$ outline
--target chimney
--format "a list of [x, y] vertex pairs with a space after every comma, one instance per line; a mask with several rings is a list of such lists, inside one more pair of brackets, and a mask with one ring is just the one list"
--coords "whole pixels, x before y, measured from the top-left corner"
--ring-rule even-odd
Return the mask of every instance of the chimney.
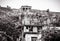
[[7, 5], [7, 8], [11, 9], [12, 8]]
[[1, 8], [1, 4], [0, 6]]
[[49, 12], [49, 10], [48, 8], [46, 12]]

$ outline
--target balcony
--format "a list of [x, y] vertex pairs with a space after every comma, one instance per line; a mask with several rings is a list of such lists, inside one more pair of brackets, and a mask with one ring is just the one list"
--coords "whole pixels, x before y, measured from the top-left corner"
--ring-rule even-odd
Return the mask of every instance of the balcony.
[[29, 34], [35, 34], [33, 33], [37, 34], [38, 32], [38, 28], [41, 28], [41, 26], [35, 25], [25, 25], [24, 28], [24, 33]]

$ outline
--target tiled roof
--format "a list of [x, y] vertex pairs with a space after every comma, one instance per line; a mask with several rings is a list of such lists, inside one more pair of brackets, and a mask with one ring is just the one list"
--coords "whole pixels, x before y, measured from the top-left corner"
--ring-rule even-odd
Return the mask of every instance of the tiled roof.
[[5, 7], [0, 7], [1, 10], [8, 11], [12, 11], [12, 9]]

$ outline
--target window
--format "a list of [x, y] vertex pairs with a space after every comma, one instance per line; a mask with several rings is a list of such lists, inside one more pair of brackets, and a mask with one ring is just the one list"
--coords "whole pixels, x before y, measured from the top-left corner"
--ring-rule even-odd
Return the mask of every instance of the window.
[[28, 10], [28, 8], [25, 9]]
[[23, 12], [25, 9], [26, 8], [23, 8]]
[[28, 29], [28, 27], [25, 28]]
[[29, 31], [33, 31], [33, 27], [30, 27]]
[[31, 41], [36, 41], [37, 39], [37, 37], [31, 37]]

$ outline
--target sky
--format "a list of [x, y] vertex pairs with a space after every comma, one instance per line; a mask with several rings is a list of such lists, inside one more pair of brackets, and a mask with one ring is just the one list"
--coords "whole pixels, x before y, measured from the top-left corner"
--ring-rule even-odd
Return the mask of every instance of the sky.
[[0, 4], [2, 7], [6, 7], [7, 5], [11, 7], [11, 8], [15, 8], [19, 9], [22, 5], [25, 5], [32, 6], [32, 9], [45, 10], [50, 9], [48, 10], [53, 11], [60, 12], [60, 0], [0, 0]]

